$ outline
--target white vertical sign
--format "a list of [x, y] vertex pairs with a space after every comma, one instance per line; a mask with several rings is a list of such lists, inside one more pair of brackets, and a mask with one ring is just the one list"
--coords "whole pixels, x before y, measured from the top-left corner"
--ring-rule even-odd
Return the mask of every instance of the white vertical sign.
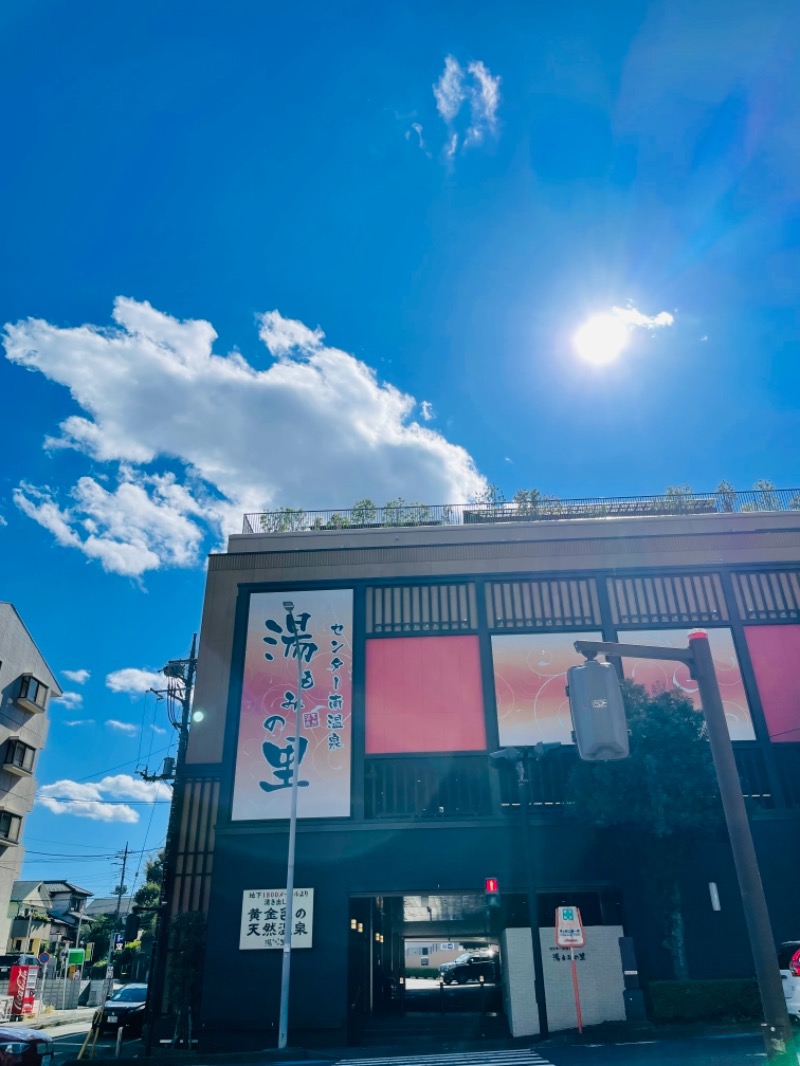
[[[283, 948], [287, 915], [287, 894], [284, 888], [268, 890], [244, 890], [240, 930], [240, 950], [279, 949]], [[295, 888], [293, 892], [292, 925], [292, 949], [312, 947], [313, 915], [313, 889]]]

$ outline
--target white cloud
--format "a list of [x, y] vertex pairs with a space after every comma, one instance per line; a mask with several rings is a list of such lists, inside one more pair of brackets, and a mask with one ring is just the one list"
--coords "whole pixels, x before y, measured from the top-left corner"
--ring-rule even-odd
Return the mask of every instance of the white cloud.
[[[206, 535], [240, 531], [242, 513], [284, 507], [341, 508], [366, 495], [379, 501], [404, 496], [431, 502], [468, 499], [485, 485], [467, 452], [413, 419], [415, 399], [378, 379], [372, 369], [354, 356], [325, 344], [323, 332], [271, 311], [258, 317], [259, 336], [275, 360], [264, 370], [255, 369], [237, 351], [222, 357], [211, 351], [216, 332], [208, 321], [178, 321], [144, 303], [118, 297], [114, 307], [115, 329], [87, 326], [64, 329], [33, 319], [5, 327], [6, 358], [68, 388], [82, 411], [62, 421], [59, 434], [44, 441], [55, 460], [63, 447], [80, 451], [93, 461], [93, 473], [79, 479], [65, 500], [48, 487], [21, 483], [13, 495], [18, 508], [51, 532], [58, 542], [100, 562], [106, 570], [133, 577], [158, 568], [193, 566], [199, 561]], [[170, 473], [142, 468], [157, 461], [171, 463]]]
[[64, 691], [60, 697], [54, 697], [54, 701], [66, 708], [70, 710], [80, 708], [83, 702], [83, 695], [79, 693], [68, 691]]
[[162, 565], [185, 566], [195, 564], [203, 533], [192, 519], [201, 513], [199, 505], [186, 490], [177, 484], [173, 474], [144, 476], [125, 464], [120, 467], [118, 486], [109, 492], [92, 477], [81, 477], [70, 494], [74, 503], [63, 509], [58, 506], [49, 488], [38, 489], [25, 483], [13, 491], [14, 500], [23, 512], [51, 531], [61, 545], [80, 548], [89, 558], [97, 559], [106, 571], [133, 576]]
[[[447, 127], [448, 134], [444, 149], [445, 158], [449, 161], [453, 159], [460, 143], [465, 147], [480, 144], [488, 134], [495, 134], [497, 130], [497, 116], [500, 100], [500, 77], [492, 75], [487, 66], [480, 60], [470, 61], [465, 71], [456, 58], [449, 54], [445, 60], [445, 69], [433, 88], [437, 109]], [[458, 129], [454, 128], [465, 101], [469, 101], [469, 117], [465, 125]]]
[[149, 783], [129, 775], [113, 775], [96, 782], [77, 782], [65, 779], [40, 787], [37, 796], [37, 802], [55, 814], [70, 814], [87, 819], [110, 822], [136, 823], [139, 819], [139, 813], [127, 803], [111, 802], [125, 799], [147, 804], [171, 799], [171, 790], [161, 782]]
[[0, 515], [0, 528], [5, 527], [8, 525], [7, 521], [1, 513]]
[[61, 670], [62, 675], [74, 683], [83, 685], [90, 678], [90, 671], [86, 669], [70, 670]]
[[433, 91], [439, 113], [446, 123], [451, 123], [457, 115], [463, 102], [467, 95], [464, 85], [464, 72], [459, 63], [451, 54], [445, 57], [445, 68], [440, 78], [433, 86]]
[[311, 331], [301, 321], [284, 318], [277, 310], [263, 314], [259, 318], [260, 325], [259, 336], [274, 357], [284, 355], [294, 350], [312, 351], [319, 348], [325, 335], [319, 327]]
[[106, 677], [106, 685], [112, 692], [135, 694], [144, 693], [153, 688], [158, 690], [166, 688], [166, 678], [162, 673], [136, 668], [125, 668], [109, 673]]
[[158, 735], [165, 735], [167, 732], [167, 730], [155, 724], [151, 724], [152, 731]]
[[629, 305], [626, 309], [616, 306], [612, 307], [612, 314], [625, 324], [631, 327], [654, 329], [674, 325], [674, 316], [668, 312], [663, 311], [653, 316], [648, 316], [639, 311], [634, 307]]
[[67, 720], [62, 723], [69, 727], [75, 727], [94, 724], [95, 719], [81, 719], [77, 720]]
[[421, 417], [427, 422], [432, 420], [434, 416], [433, 405], [428, 401], [421, 401], [420, 408]]
[[501, 81], [500, 77], [493, 77], [487, 67], [480, 61], [469, 63], [468, 70], [473, 77], [473, 83], [470, 93], [471, 119], [466, 138], [466, 144], [481, 142], [486, 133], [495, 133], [497, 124], [497, 111], [500, 99], [499, 86]]
[[414, 134], [416, 134], [417, 140], [417, 147], [424, 151], [425, 155], [429, 158], [431, 157], [431, 153], [427, 150], [423, 134], [423, 126], [418, 122], [413, 122], [410, 128], [405, 131], [405, 139], [410, 140]]
[[124, 722], [114, 719], [108, 719], [106, 722], [107, 727], [130, 736], [137, 734], [137, 726], [131, 723]]

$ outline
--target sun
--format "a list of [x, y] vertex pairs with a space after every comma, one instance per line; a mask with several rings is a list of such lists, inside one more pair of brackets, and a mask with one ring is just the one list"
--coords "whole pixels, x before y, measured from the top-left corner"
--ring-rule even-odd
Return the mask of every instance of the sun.
[[615, 315], [608, 313], [601, 313], [591, 317], [578, 329], [573, 338], [574, 347], [580, 357], [595, 365], [604, 365], [615, 361], [627, 345], [629, 338], [629, 328]]

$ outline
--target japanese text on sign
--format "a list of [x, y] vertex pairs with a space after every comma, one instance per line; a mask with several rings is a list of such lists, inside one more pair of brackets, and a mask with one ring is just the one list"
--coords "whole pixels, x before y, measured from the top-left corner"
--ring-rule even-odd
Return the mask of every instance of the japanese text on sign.
[[286, 906], [287, 894], [285, 889], [259, 890], [244, 890], [243, 895], [242, 912], [240, 930], [240, 950], [277, 949], [283, 948], [287, 921], [291, 921], [291, 937], [292, 949], [312, 947], [313, 912], [313, 889], [295, 888], [293, 894], [293, 905], [290, 917]]
[[[250, 600], [233, 804], [233, 820], [287, 818], [293, 783], [298, 785], [298, 817], [341, 817], [350, 815], [352, 589], [252, 594]], [[290, 612], [283, 606], [287, 596], [298, 605]]]
[[585, 937], [579, 909], [573, 906], [562, 906], [557, 908], [555, 925], [556, 943], [559, 948], [564, 947], [572, 948], [585, 946]]

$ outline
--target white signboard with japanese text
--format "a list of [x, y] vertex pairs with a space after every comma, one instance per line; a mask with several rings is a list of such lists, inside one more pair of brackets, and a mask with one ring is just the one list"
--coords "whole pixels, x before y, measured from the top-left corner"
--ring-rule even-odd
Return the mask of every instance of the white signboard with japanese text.
[[[285, 889], [268, 889], [244, 890], [240, 931], [240, 950], [263, 949], [279, 949], [283, 948], [287, 915], [286, 901], [287, 894]], [[293, 894], [292, 933], [291, 948], [312, 948], [313, 914], [314, 889], [295, 888]]]
[[585, 937], [579, 909], [574, 906], [559, 906], [556, 911], [555, 933], [557, 946], [570, 948], [581, 947], [585, 946]]
[[[250, 596], [232, 810], [232, 820], [269, 820], [289, 818], [293, 778], [298, 775], [298, 818], [346, 817], [350, 816], [352, 711], [352, 588], [255, 593]], [[283, 605], [290, 601], [292, 614]]]

